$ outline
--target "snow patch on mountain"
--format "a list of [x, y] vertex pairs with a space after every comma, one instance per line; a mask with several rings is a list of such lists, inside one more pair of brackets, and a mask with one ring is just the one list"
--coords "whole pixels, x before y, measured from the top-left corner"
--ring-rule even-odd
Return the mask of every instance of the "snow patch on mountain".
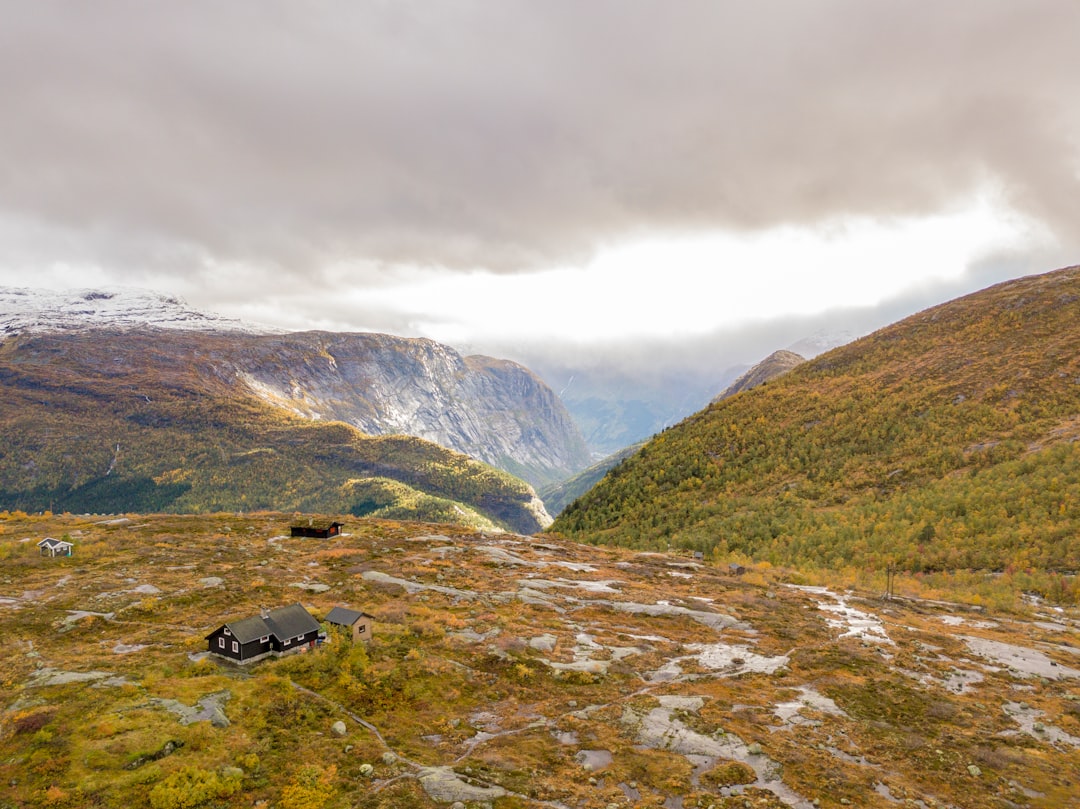
[[277, 330], [194, 309], [181, 298], [138, 288], [118, 287], [61, 291], [29, 288], [0, 287], [0, 334], [66, 331], [107, 327], [125, 329], [147, 327], [196, 331], [234, 331], [258, 334], [273, 333]]

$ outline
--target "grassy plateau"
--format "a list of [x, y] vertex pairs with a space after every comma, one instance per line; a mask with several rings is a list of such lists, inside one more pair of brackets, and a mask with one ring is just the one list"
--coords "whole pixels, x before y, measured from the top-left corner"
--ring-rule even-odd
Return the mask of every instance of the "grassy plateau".
[[[881, 600], [882, 581], [846, 587], [760, 564], [733, 568], [720, 559], [575, 544], [551, 537], [481, 532], [443, 524], [344, 518], [345, 535], [329, 540], [289, 539], [290, 514], [35, 516], [10, 511], [0, 516], [0, 804], [1, 808], [44, 807], [363, 809], [450, 806], [592, 808], [623, 807], [923, 807], [1056, 809], [1080, 804], [1080, 615], [1075, 608], [1033, 602], [1007, 611], [914, 598], [917, 580], [901, 577], [892, 600]], [[363, 610], [376, 617], [371, 643], [355, 645], [335, 632], [316, 650], [241, 667], [207, 655], [204, 637], [223, 623], [299, 601], [320, 621], [335, 604]], [[73, 557], [42, 558], [36, 544], [47, 535], [74, 542]]]

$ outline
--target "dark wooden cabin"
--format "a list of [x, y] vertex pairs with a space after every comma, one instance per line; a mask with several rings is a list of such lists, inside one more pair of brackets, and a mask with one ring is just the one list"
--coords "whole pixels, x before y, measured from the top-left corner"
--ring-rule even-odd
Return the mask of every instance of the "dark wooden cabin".
[[328, 538], [339, 536], [344, 523], [334, 521], [310, 519], [305, 523], [299, 523], [291, 525], [291, 537]]
[[288, 606], [262, 612], [258, 615], [226, 623], [206, 637], [210, 652], [244, 663], [272, 654], [282, 654], [315, 644], [319, 635], [319, 624], [301, 604], [296, 603]]

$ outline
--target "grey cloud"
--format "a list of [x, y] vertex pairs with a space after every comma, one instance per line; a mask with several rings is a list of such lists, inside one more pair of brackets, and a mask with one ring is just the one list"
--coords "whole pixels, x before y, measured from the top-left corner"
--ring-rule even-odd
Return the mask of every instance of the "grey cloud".
[[707, 399], [721, 391], [737, 375], [778, 349], [789, 349], [810, 337], [856, 339], [928, 308], [1013, 278], [1045, 272], [1059, 265], [1049, 264], [1050, 254], [1044, 252], [1026, 253], [1002, 251], [988, 256], [953, 281], [930, 284], [874, 306], [831, 309], [814, 315], [775, 317], [732, 328], [720, 323], [711, 331], [693, 338], [661, 339], [635, 338], [631, 341], [603, 344], [547, 339], [543, 343], [505, 342], [472, 347], [475, 351], [516, 359], [541, 374], [552, 387], [559, 388], [573, 377], [602, 380], [608, 389], [651, 391], [654, 398], [670, 395], [673, 388], [683, 387], [691, 394]]
[[1080, 48], [1080, 6], [1070, 0], [867, 3], [860, 0], [665, 3], [634, 0], [519, 2], [287, 2], [279, 0], [153, 4], [107, 0], [92, 4], [3, 0], [0, 33], [0, 94], [5, 106], [0, 136], [0, 221], [36, 223], [0, 250], [0, 264], [64, 250], [131, 271], [214, 273], [222, 262], [247, 262], [282, 273], [329, 279], [327, 265], [360, 256], [368, 262], [356, 275], [374, 279], [395, 263], [513, 271], [585, 259], [601, 244], [646, 231], [814, 223], [845, 214], [899, 215], [936, 210], [989, 182], [1073, 247], [1080, 204]]

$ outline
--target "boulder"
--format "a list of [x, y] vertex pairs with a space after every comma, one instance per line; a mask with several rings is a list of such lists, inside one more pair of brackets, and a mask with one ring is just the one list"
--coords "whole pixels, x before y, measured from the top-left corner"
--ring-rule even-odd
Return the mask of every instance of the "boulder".
[[425, 791], [432, 800], [443, 803], [466, 802], [490, 802], [506, 795], [506, 790], [497, 786], [484, 786], [468, 783], [450, 767], [446, 766], [421, 768], [417, 776]]

